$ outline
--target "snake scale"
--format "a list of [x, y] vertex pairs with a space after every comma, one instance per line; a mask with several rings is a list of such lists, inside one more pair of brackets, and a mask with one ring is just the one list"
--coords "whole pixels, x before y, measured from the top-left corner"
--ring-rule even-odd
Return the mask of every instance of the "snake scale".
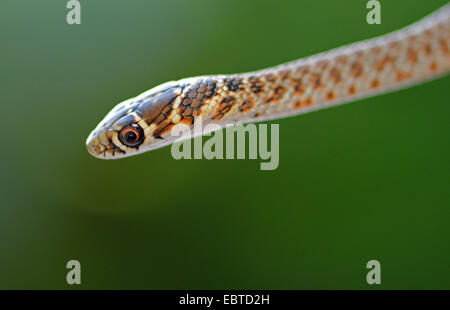
[[107, 159], [120, 158], [137, 154], [168, 145], [178, 138], [171, 135], [171, 130], [179, 124], [184, 124], [193, 129], [195, 124], [202, 120], [202, 125], [215, 124], [222, 126], [229, 124], [240, 124], [292, 116], [349, 102], [406, 87], [448, 74], [450, 70], [450, 3], [442, 8], [412, 25], [382, 36], [344, 46], [325, 52], [267, 69], [241, 74], [200, 76], [165, 83], [138, 96], [120, 103], [112, 109], [87, 138], [87, 149], [95, 157]]

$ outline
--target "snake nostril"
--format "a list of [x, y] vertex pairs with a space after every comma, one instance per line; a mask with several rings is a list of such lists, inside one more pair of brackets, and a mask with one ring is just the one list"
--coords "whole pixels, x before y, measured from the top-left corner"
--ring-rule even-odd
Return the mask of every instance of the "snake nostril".
[[88, 139], [87, 145], [86, 146], [89, 153], [94, 156], [98, 156], [102, 154], [104, 152], [105, 148], [106, 147], [102, 144], [100, 142], [98, 138], [93, 138], [95, 139]]

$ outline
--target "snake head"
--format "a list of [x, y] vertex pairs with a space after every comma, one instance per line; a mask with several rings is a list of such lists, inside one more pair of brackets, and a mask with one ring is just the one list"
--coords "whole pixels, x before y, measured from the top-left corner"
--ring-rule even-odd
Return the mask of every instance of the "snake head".
[[134, 98], [122, 102], [117, 105], [111, 110], [91, 133], [88, 137], [86, 143], [89, 153], [95, 157], [105, 159], [113, 159], [126, 157], [161, 147], [170, 143], [164, 140], [158, 132], [163, 123], [171, 123], [168, 119], [172, 110], [176, 100], [183, 91], [183, 87], [175, 82], [167, 82], [144, 93]]

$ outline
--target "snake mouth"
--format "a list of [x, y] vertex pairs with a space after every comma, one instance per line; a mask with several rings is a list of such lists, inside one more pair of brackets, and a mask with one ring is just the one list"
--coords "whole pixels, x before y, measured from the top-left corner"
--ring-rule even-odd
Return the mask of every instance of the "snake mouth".
[[86, 143], [86, 147], [89, 153], [93, 156], [97, 158], [104, 159], [112, 159], [119, 158], [121, 157], [116, 155], [120, 155], [124, 156], [125, 152], [118, 147], [111, 143], [107, 144], [109, 145], [105, 145], [97, 138], [93, 138], [95, 139], [90, 140]]

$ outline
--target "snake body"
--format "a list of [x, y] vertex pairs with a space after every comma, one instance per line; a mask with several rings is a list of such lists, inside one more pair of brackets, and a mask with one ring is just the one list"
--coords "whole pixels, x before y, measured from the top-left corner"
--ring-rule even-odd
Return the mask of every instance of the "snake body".
[[177, 137], [172, 137], [171, 130], [179, 124], [185, 124], [192, 129], [201, 119], [203, 127], [209, 124], [221, 125], [254, 122], [291, 116], [350, 102], [358, 99], [410, 86], [450, 73], [450, 3], [436, 12], [409, 26], [389, 34], [345, 46], [312, 56], [263, 70], [241, 74], [201, 76], [165, 83], [134, 98], [124, 101], [113, 108], [87, 138], [87, 148], [94, 157], [109, 159], [125, 157], [168, 145], [174, 142]]

